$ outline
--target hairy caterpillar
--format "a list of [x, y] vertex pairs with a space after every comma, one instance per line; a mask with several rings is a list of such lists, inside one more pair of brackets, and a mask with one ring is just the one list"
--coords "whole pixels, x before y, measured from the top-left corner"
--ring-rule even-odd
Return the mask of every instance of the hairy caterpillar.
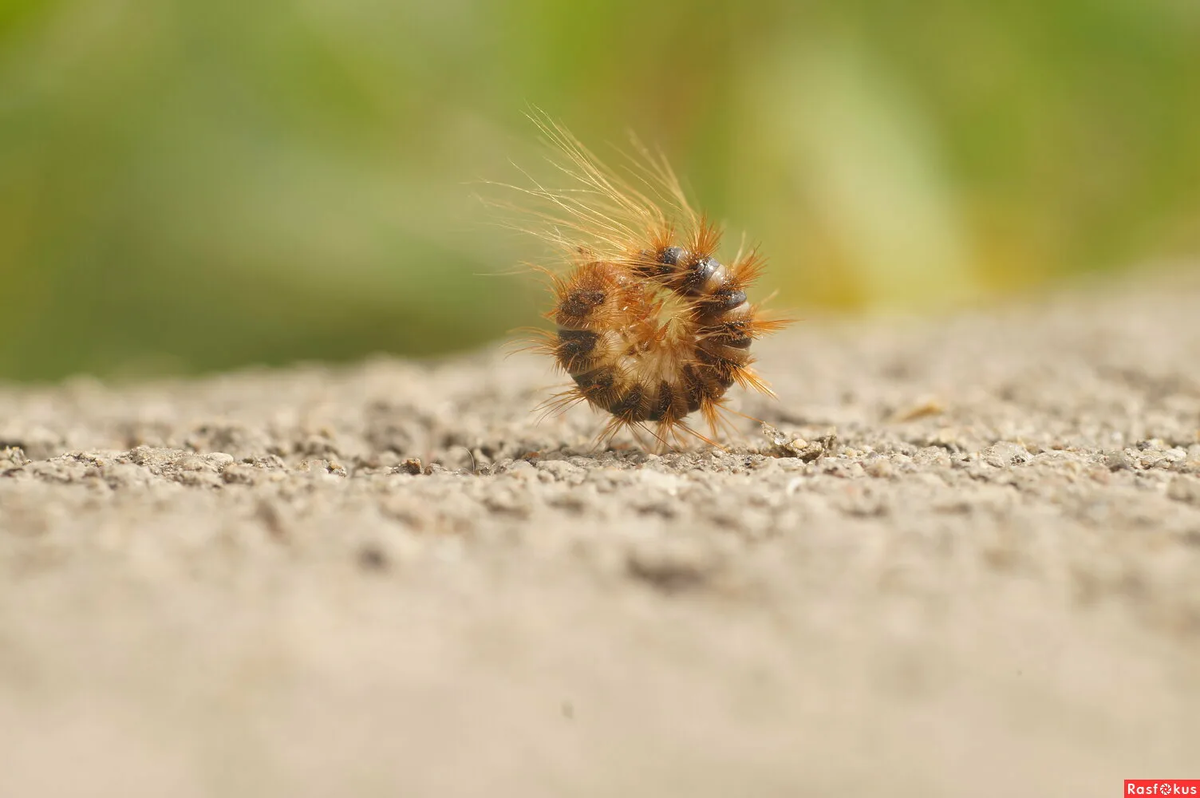
[[[550, 160], [569, 185], [556, 189], [535, 181], [531, 188], [518, 188], [537, 206], [524, 211], [538, 221], [532, 232], [553, 244], [566, 268], [535, 267], [548, 276], [554, 305], [546, 315], [556, 330], [534, 330], [530, 348], [552, 357], [557, 367], [575, 382], [544, 404], [549, 413], [583, 402], [612, 415], [598, 437], [603, 443], [624, 429], [649, 432], [659, 449], [683, 446], [688, 435], [714, 446], [721, 425], [728, 426], [725, 394], [733, 384], [774, 395], [752, 367], [751, 342], [786, 325], [788, 321], [767, 316], [744, 292], [762, 272], [764, 261], [755, 248], [739, 252], [727, 265], [716, 258], [722, 230], [690, 205], [669, 163], [637, 142], [622, 173], [603, 164], [563, 127], [539, 114], [532, 117], [556, 154]], [[699, 433], [684, 420], [699, 411], [712, 437]]]

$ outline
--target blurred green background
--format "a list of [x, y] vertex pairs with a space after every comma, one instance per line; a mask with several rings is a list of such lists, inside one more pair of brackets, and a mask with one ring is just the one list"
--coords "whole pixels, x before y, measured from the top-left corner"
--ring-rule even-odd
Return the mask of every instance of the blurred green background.
[[631, 129], [666, 152], [704, 209], [763, 245], [772, 265], [762, 285], [801, 316], [814, 308], [935, 312], [1016, 292], [1038, 291], [1071, 275], [1185, 261], [1200, 252], [1200, 4], [1192, 0], [1051, 0], [1007, 3], [748, 0], [737, 3], [636, 0], [257, 0], [0, 0], [0, 379], [40, 380], [81, 372], [117, 377], [224, 369], [244, 364], [354, 358], [376, 351], [423, 355], [470, 347], [536, 321], [541, 288], [513, 267], [542, 253], [537, 243], [496, 227], [477, 197], [483, 180], [520, 181], [511, 163], [536, 164], [542, 155], [525, 111], [534, 103], [601, 152]]

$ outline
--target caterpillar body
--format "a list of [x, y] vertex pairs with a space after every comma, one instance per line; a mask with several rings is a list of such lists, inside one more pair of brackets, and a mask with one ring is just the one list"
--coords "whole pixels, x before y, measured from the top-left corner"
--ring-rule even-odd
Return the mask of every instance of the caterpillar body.
[[[556, 329], [534, 331], [533, 348], [549, 356], [575, 383], [545, 403], [550, 413], [581, 402], [612, 415], [598, 437], [606, 442], [623, 429], [651, 434], [658, 449], [683, 446], [689, 436], [715, 446], [720, 428], [727, 425], [726, 392], [735, 384], [771, 395], [770, 389], [753, 368], [751, 342], [788, 324], [749, 301], [746, 291], [762, 272], [764, 261], [756, 249], [740, 251], [727, 265], [716, 258], [722, 230], [703, 215], [694, 211], [666, 160], [637, 143], [624, 174], [607, 167], [560, 125], [538, 115], [534, 119], [558, 156], [551, 160], [570, 185], [555, 189], [539, 183], [520, 190], [538, 202], [531, 212], [538, 224], [531, 230], [554, 245], [568, 268], [538, 267], [549, 279], [554, 306], [546, 315]], [[702, 435], [684, 420], [698, 411], [712, 436]]]

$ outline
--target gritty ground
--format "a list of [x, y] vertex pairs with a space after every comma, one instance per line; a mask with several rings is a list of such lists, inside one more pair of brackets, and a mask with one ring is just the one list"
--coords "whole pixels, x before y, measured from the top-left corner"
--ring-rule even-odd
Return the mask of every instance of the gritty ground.
[[740, 408], [774, 426], [765, 435], [751, 422], [729, 450], [650, 455], [630, 446], [595, 451], [589, 443], [601, 420], [582, 409], [539, 423], [532, 409], [555, 381], [541, 361], [494, 350], [432, 366], [382, 359], [347, 368], [308, 367], [117, 387], [82, 379], [47, 389], [0, 388], [0, 796], [488, 796], [1119, 795], [1122, 778], [1200, 777], [1200, 283], [1176, 280], [1138, 289], [1077, 290], [1047, 302], [918, 322], [804, 323], [757, 350], [780, 398], [742, 397]]

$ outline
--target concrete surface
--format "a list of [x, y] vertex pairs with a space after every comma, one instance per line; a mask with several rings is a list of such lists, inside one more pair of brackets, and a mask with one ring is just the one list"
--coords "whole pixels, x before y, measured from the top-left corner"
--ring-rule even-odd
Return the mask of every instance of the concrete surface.
[[742, 397], [740, 408], [775, 427], [764, 434], [751, 421], [729, 450], [649, 455], [630, 447], [594, 452], [589, 442], [602, 420], [583, 409], [538, 424], [533, 408], [556, 381], [541, 361], [496, 350], [430, 366], [380, 358], [349, 368], [311, 367], [112, 387], [84, 379], [49, 388], [0, 388], [0, 796], [491, 796], [1118, 795], [1123, 777], [1200, 777], [1200, 282], [1161, 279], [930, 321], [826, 324], [812, 319], [761, 347], [762, 370], [781, 398]]

